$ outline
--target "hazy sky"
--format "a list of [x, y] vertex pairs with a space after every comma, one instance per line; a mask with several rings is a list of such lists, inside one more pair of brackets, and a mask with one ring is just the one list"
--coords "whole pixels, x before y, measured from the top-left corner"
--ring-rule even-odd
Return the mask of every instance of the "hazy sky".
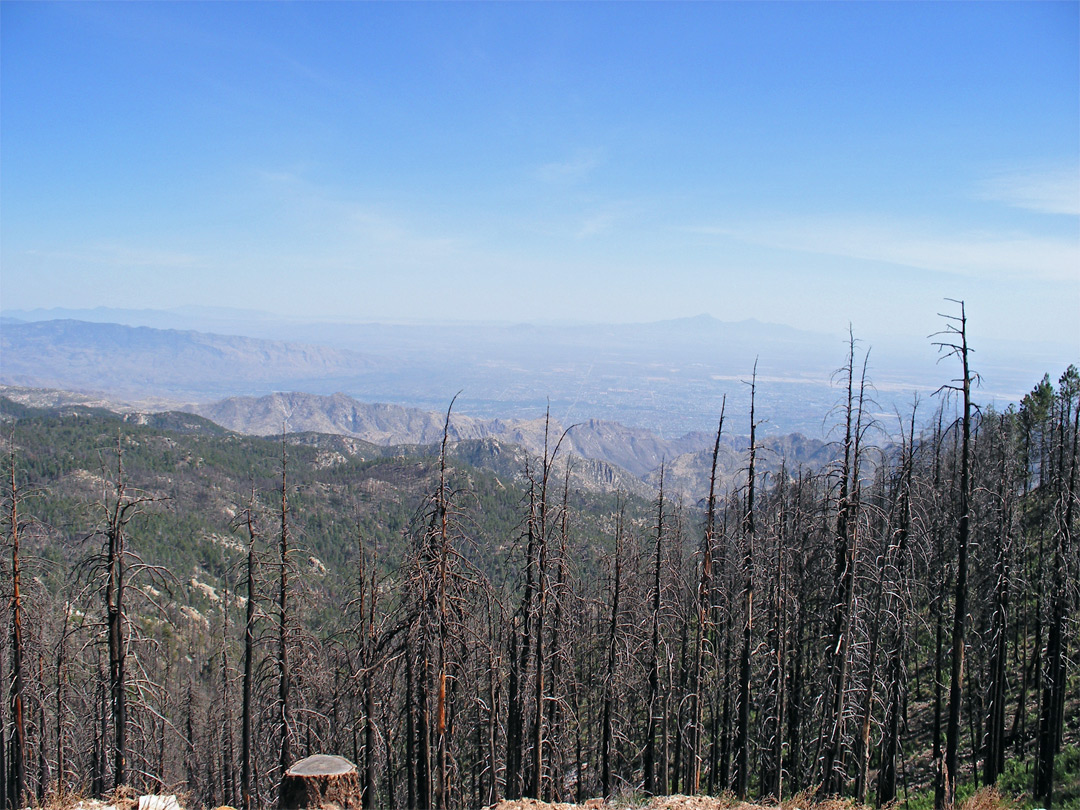
[[223, 305], [349, 319], [428, 318], [639, 321], [708, 313], [728, 321], [752, 317], [808, 328], [925, 334], [938, 325], [943, 295], [965, 299], [982, 335], [1049, 339], [1080, 351], [1080, 6], [1077, 2], [821, 3], [22, 3], [1, 3], [2, 307]]

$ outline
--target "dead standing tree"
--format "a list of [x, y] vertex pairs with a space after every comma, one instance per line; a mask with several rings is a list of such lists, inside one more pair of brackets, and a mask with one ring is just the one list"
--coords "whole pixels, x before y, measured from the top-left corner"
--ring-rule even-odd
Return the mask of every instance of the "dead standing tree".
[[[1080, 377], [1071, 365], [1060, 381], [1059, 399], [1058, 462], [1054, 484], [1057, 490], [1054, 505], [1057, 541], [1054, 548], [1053, 589], [1050, 625], [1046, 651], [1046, 674], [1039, 716], [1038, 747], [1034, 784], [1034, 795], [1045, 800], [1046, 807], [1052, 807], [1054, 770], [1054, 759], [1060, 748], [1062, 739], [1066, 685], [1066, 621], [1072, 594], [1067, 582], [1077, 491], [1078, 444], [1080, 440], [1080, 402], [1072, 415], [1074, 400], [1080, 392]], [[1070, 416], [1072, 423], [1072, 441], [1068, 439]]]
[[244, 667], [242, 685], [241, 780], [240, 786], [241, 810], [251, 810], [255, 805], [252, 792], [253, 784], [253, 755], [252, 722], [254, 707], [253, 702], [255, 630], [256, 626], [256, 570], [257, 558], [256, 543], [260, 535], [257, 520], [255, 490], [253, 484], [247, 507], [237, 519], [236, 527], [244, 527], [247, 537], [245, 572], [246, 589], [244, 639]]
[[[530, 511], [530, 519], [537, 523], [530, 531], [530, 536], [535, 536], [537, 543], [537, 596], [535, 630], [536, 669], [533, 732], [534, 755], [531, 782], [531, 793], [533, 798], [541, 799], [543, 784], [545, 735], [544, 730], [544, 717], [546, 700], [544, 631], [547, 618], [547, 604], [550, 587], [548, 580], [549, 535], [552, 523], [548, 499], [549, 484], [558, 452], [571, 427], [564, 430], [553, 450], [549, 450], [550, 408], [545, 417], [544, 455], [542, 462], [538, 501]], [[536, 482], [531, 482], [530, 491], [537, 492]]]
[[855, 606], [855, 569], [858, 553], [859, 464], [866, 377], [866, 357], [857, 395], [854, 386], [855, 339], [849, 330], [848, 364], [841, 370], [847, 377], [846, 392], [844, 448], [836, 515], [834, 576], [832, 600], [832, 634], [827, 686], [828, 701], [818, 742], [820, 773], [823, 788], [827, 794], [836, 795], [842, 792], [846, 780], [847, 716], [846, 693], [850, 667], [850, 652]]
[[657, 779], [657, 759], [656, 740], [658, 716], [661, 712], [659, 683], [660, 667], [660, 634], [662, 585], [661, 578], [663, 558], [663, 540], [665, 532], [664, 515], [664, 463], [660, 468], [660, 474], [655, 531], [655, 560], [652, 593], [652, 627], [649, 666], [649, 678], [648, 717], [644, 757], [644, 769], [645, 791], [650, 794], [667, 793], [667, 777], [664, 773]]
[[605, 798], [611, 796], [613, 791], [612, 772], [612, 763], [614, 743], [615, 681], [619, 635], [620, 603], [623, 583], [622, 578], [623, 554], [624, 550], [623, 533], [625, 514], [621, 501], [616, 508], [615, 544], [614, 553], [614, 577], [610, 615], [607, 637], [607, 651], [601, 724], [601, 787]]
[[940, 315], [947, 320], [945, 329], [935, 335], [943, 338], [933, 344], [943, 353], [942, 358], [955, 357], [960, 358], [963, 376], [938, 389], [954, 392], [962, 397], [960, 479], [959, 503], [957, 529], [957, 562], [950, 670], [950, 683], [945, 756], [943, 764], [944, 795], [940, 805], [946, 808], [954, 807], [957, 773], [966, 629], [967, 625], [968, 570], [970, 522], [969, 506], [970, 492], [970, 440], [972, 417], [971, 386], [979, 377], [970, 370], [969, 361], [971, 350], [968, 345], [966, 330], [966, 315], [963, 301], [954, 301], [960, 305], [960, 316]]
[[109, 710], [112, 732], [113, 786], [118, 787], [128, 783], [128, 676], [129, 630], [127, 618], [127, 587], [133, 577], [144, 571], [164, 582], [165, 572], [161, 569], [146, 565], [127, 543], [127, 527], [132, 520], [144, 512], [148, 505], [169, 499], [165, 496], [152, 495], [128, 487], [124, 469], [122, 436], [118, 433], [116, 448], [116, 474], [111, 482], [103, 475], [103, 492], [101, 501], [102, 525], [90, 536], [103, 538], [102, 550], [86, 561], [91, 577], [103, 582], [104, 590], [106, 641], [109, 664], [108, 676]]
[[[26, 771], [25, 766], [26, 746], [25, 711], [24, 705], [25, 679], [23, 671], [22, 603], [20, 589], [19, 503], [20, 495], [16, 480], [16, 456], [12, 440], [10, 453], [9, 532], [11, 552], [11, 581], [12, 593], [10, 602], [11, 622], [11, 679], [10, 704], [13, 728], [9, 770], [7, 760], [0, 756], [0, 766], [6, 771], [0, 779], [9, 787], [4, 793], [10, 795], [11, 806], [20, 807], [25, 799], [26, 783]], [[6, 737], [6, 728], [2, 728], [0, 734]]]
[[287, 468], [287, 456], [285, 426], [282, 425], [280, 515], [278, 613], [278, 699], [280, 730], [279, 767], [283, 775], [291, 765], [291, 674], [289, 662], [289, 624], [288, 601], [289, 543]]
[[406, 663], [408, 722], [411, 727], [406, 742], [419, 748], [412, 756], [416, 764], [415, 773], [409, 780], [415, 791], [409, 806], [442, 810], [455, 803], [461, 786], [453, 779], [459, 768], [456, 759], [454, 725], [460, 702], [457, 697], [465, 661], [463, 657], [467, 596], [476, 590], [478, 575], [468, 565], [458, 547], [461, 534], [456, 502], [457, 492], [451, 488], [447, 457], [451, 414], [456, 395], [447, 411], [439, 457], [438, 482], [428, 505], [425, 526], [419, 537], [410, 568], [409, 596], [404, 606], [409, 633]]
[[878, 806], [885, 806], [897, 797], [897, 761], [900, 751], [900, 732], [906, 689], [906, 676], [903, 658], [907, 639], [908, 589], [907, 576], [910, 539], [913, 532], [912, 482], [914, 469], [916, 401], [913, 406], [908, 434], [903, 439], [896, 494], [897, 510], [896, 524], [885, 558], [887, 575], [883, 584], [890, 634], [887, 655], [886, 711], [882, 738], [877, 790]]
[[717, 464], [726, 407], [726, 394], [722, 400], [721, 412], [712, 457], [709, 491], [706, 507], [706, 523], [701, 552], [702, 556], [701, 571], [697, 595], [697, 620], [693, 666], [694, 670], [689, 747], [689, 790], [695, 796], [700, 790], [701, 760], [700, 752], [702, 737], [702, 702], [705, 669], [704, 665], [706, 638], [708, 634], [713, 591], [712, 572], [716, 526], [716, 482]]
[[744, 605], [742, 646], [739, 661], [739, 681], [737, 698], [738, 714], [735, 748], [735, 772], [732, 791], [740, 798], [746, 798], [749, 782], [750, 756], [751, 666], [753, 621], [755, 532], [756, 427], [755, 412], [756, 384], [756, 360], [750, 387], [751, 391], [749, 457], [746, 501], [742, 516], [743, 549]]
[[569, 499], [572, 464], [569, 458], [565, 464], [561, 506], [559, 514], [559, 542], [555, 581], [551, 590], [553, 609], [549, 633], [550, 680], [547, 692], [550, 696], [547, 700], [547, 727], [552, 754], [549, 758], [549, 766], [552, 800], [558, 800], [561, 796], [564, 776], [562, 772], [563, 762], [562, 730], [566, 725], [562, 722], [565, 699], [565, 687], [563, 681], [563, 666], [567, 664], [568, 646], [564, 637], [566, 602], [568, 598], [568, 546], [570, 539], [570, 514]]

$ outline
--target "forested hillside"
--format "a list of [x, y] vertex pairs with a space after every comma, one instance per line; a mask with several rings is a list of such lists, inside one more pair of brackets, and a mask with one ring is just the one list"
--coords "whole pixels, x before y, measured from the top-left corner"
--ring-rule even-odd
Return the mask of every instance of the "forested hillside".
[[956, 333], [958, 380], [940, 396], [919, 402], [883, 432], [873, 422], [860, 359], [852, 350], [839, 387], [835, 462], [813, 470], [770, 458], [766, 475], [757, 430], [767, 416], [752, 395], [749, 413], [718, 412], [713, 460], [730, 434], [746, 434], [741, 477], [712, 481], [686, 505], [660, 472], [651, 499], [599, 488], [568, 467], [560, 433], [552, 430], [540, 452], [526, 453], [488, 440], [385, 448], [350, 438], [302, 434], [268, 439], [236, 435], [191, 413], [132, 418], [87, 408], [33, 409], [3, 400], [5, 527], [2, 678], [11, 698], [3, 702], [3, 806], [68, 792], [100, 794], [117, 784], [188, 793], [192, 806], [273, 807], [282, 768], [312, 752], [343, 754], [359, 764], [365, 807], [479, 807], [517, 796], [570, 800], [634, 792], [786, 797], [809, 788], [866, 802], [952, 805], [955, 792], [993, 783], [1055, 806], [1078, 801], [1078, 440], [1080, 377], [1075, 368], [1038, 383], [1020, 406], [999, 414], [972, 401], [962, 333]]

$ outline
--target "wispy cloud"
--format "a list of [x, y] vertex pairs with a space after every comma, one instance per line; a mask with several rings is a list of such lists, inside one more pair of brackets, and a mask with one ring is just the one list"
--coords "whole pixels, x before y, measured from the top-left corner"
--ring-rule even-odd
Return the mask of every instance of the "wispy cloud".
[[880, 262], [960, 275], [993, 274], [1008, 278], [1050, 281], [1076, 281], [1080, 276], [1080, 241], [1020, 233], [961, 232], [948, 234], [932, 233], [918, 226], [895, 222], [872, 222], [822, 218], [821, 219], [737, 224], [692, 229], [776, 249]]
[[987, 180], [979, 195], [981, 199], [996, 201], [1015, 207], [1042, 213], [1080, 216], [1080, 168], [1073, 166], [1050, 170], [1003, 172]]
[[618, 219], [618, 215], [613, 212], [602, 212], [585, 217], [577, 233], [577, 239], [583, 239], [599, 235], [610, 230]]
[[339, 191], [308, 180], [303, 169], [276, 171], [265, 170], [256, 172], [259, 187], [274, 209], [274, 217], [278, 229], [277, 240], [295, 251], [308, 253], [310, 259], [333, 264], [354, 264], [363, 257], [386, 260], [396, 265], [429, 263], [449, 259], [466, 244], [467, 240], [459, 236], [436, 233], [414, 217], [403, 216], [376, 203], [356, 199]]
[[540, 166], [535, 171], [535, 176], [540, 180], [546, 183], [557, 184], [571, 184], [580, 182], [589, 176], [603, 161], [603, 155], [602, 150], [577, 150], [573, 156], [567, 160], [548, 163]]

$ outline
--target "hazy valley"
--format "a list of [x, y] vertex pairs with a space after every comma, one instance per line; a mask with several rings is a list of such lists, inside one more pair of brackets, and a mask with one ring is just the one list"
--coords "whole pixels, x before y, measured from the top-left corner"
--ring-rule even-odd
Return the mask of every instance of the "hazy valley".
[[[621, 423], [671, 440], [692, 432], [713, 433], [724, 396], [731, 414], [748, 411], [750, 377], [756, 363], [764, 434], [801, 433], [811, 438], [828, 438], [831, 412], [840, 401], [833, 377], [847, 357], [847, 335], [809, 332], [755, 321], [728, 323], [705, 317], [639, 324], [605, 325], [333, 324], [291, 321], [244, 310], [189, 309], [185, 310], [50, 310], [6, 313], [0, 333], [0, 383], [65, 389], [134, 402], [152, 400], [160, 405], [204, 404], [232, 396], [257, 397], [290, 390], [328, 396], [340, 392], [366, 403], [382, 402], [441, 413], [459, 391], [456, 413], [488, 420], [530, 420], [540, 418], [549, 406], [554, 419], [564, 425], [595, 420]], [[869, 349], [868, 374], [875, 411], [888, 431], [896, 428], [895, 412], [907, 413], [916, 393], [925, 400], [949, 375], [937, 365], [938, 354], [928, 339], [917, 342], [858, 343], [859, 357]], [[1075, 359], [1050, 346], [976, 342], [983, 401], [1004, 405], [1020, 400], [1045, 369], [1063, 368]]]

